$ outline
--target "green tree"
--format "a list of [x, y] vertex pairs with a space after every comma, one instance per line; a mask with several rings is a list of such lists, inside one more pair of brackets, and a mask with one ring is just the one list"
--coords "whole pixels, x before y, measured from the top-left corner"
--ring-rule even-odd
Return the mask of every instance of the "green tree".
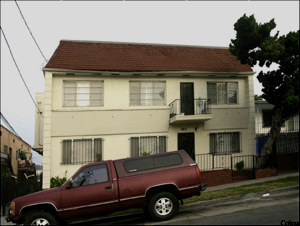
[[255, 94], [254, 97], [255, 101], [259, 100], [263, 100], [262, 95], [259, 95]]
[[295, 32], [291, 31], [286, 35], [279, 36], [279, 31], [272, 37], [271, 32], [276, 26], [274, 19], [264, 24], [258, 24], [253, 14], [249, 17], [245, 14], [234, 24], [234, 28], [236, 31], [236, 39], [232, 39], [229, 48], [232, 54], [236, 56], [239, 61], [243, 64], [248, 64], [252, 67], [257, 64], [261, 67], [266, 66], [269, 68], [271, 64], [275, 64], [279, 68], [266, 72], [260, 71], [257, 77], [263, 87], [262, 92], [262, 98], [274, 105], [273, 111], [272, 124], [267, 142], [266, 143], [262, 150], [262, 155], [271, 154], [273, 142], [279, 137], [282, 123], [287, 119], [298, 112], [299, 104], [299, 30]]

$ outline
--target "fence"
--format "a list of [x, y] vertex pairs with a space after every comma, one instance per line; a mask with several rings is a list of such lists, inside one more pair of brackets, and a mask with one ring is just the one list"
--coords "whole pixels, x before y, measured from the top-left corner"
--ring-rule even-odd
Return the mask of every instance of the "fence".
[[[297, 132], [293, 132], [281, 133], [279, 138], [276, 140], [274, 148], [276, 148], [276, 152], [277, 154], [282, 153], [288, 153], [295, 152], [299, 152], [299, 131]], [[257, 151], [255, 152], [258, 154], [260, 153], [264, 145], [268, 138], [268, 135], [263, 135], [265, 136], [260, 136], [256, 138]]]
[[231, 156], [233, 154], [224, 154], [220, 155], [208, 154], [199, 154], [194, 157], [201, 171], [209, 170], [220, 169], [231, 169], [232, 173], [232, 180], [238, 180], [255, 179], [255, 170], [262, 169], [277, 169], [277, 173], [282, 173], [295, 171], [299, 171], [299, 151], [297, 152], [287, 153], [283, 153], [275, 155], [260, 156], [256, 155]]
[[197, 154], [199, 155], [195, 155], [195, 160], [197, 163], [201, 171], [202, 170], [210, 170], [222, 168], [231, 168], [231, 155], [229, 154], [222, 154], [218, 155], [212, 154]]
[[12, 178], [1, 178], [1, 204], [3, 213], [1, 214], [5, 214], [4, 211], [5, 211], [5, 207], [12, 199], [29, 194], [34, 192], [41, 191], [42, 189], [42, 173], [40, 176], [41, 179], [38, 182], [37, 178], [33, 177], [32, 178], [28, 178], [28, 180], [20, 180]]

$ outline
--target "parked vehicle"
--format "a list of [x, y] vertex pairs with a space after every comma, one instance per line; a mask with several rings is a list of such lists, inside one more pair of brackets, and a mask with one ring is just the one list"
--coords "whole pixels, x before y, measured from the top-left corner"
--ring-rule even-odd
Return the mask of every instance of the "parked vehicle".
[[39, 224], [47, 225], [57, 224], [66, 220], [89, 215], [98, 215], [105, 212], [116, 211], [121, 209], [142, 207], [154, 220], [167, 220], [172, 218], [177, 212], [179, 208], [179, 199], [183, 205], [183, 199], [199, 194], [206, 189], [206, 184], [202, 185], [200, 181], [200, 171], [197, 164], [184, 150], [139, 157], [97, 162], [83, 166], [61, 187], [50, 189], [34, 193], [12, 200], [6, 219], [15, 223], [32, 225]]

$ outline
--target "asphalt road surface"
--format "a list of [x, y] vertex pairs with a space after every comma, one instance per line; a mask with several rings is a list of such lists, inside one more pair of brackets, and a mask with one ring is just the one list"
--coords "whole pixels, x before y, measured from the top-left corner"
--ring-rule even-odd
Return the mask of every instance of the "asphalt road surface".
[[113, 225], [117, 224], [144, 225], [225, 225], [278, 225], [290, 225], [299, 224], [299, 186], [276, 190], [271, 192], [251, 194], [241, 197], [234, 197], [204, 202], [181, 206], [177, 216], [168, 221], [160, 222], [156, 222], [152, 220], [144, 214], [136, 214], [106, 219], [91, 221], [82, 223], [82, 224], [97, 225], [108, 224]]

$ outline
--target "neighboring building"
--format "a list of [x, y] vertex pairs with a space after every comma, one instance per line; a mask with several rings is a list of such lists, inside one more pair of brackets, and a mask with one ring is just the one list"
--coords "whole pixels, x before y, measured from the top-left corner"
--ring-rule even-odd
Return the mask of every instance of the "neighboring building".
[[[264, 135], [269, 133], [271, 127], [272, 121], [272, 110], [275, 106], [271, 104], [264, 100], [258, 100], [260, 101], [255, 101], [255, 129], [257, 137]], [[282, 125], [281, 129], [281, 133], [290, 132], [299, 132], [299, 114], [298, 114], [294, 116], [285, 121]]]
[[[20, 168], [21, 158], [28, 160], [30, 160], [32, 155], [31, 150], [31, 146], [21, 138], [14, 133], [12, 132], [8, 129], [1, 125], [1, 164], [5, 164], [10, 162], [11, 166], [12, 166], [13, 172], [14, 175], [18, 175], [18, 172]], [[23, 155], [21, 154], [24, 153]]]
[[34, 147], [43, 152], [43, 188], [50, 188], [50, 178], [56, 176], [69, 178], [80, 166], [86, 163], [103, 160], [124, 158], [148, 154], [184, 149], [195, 159], [200, 154], [212, 153], [219, 154], [231, 153], [235, 155], [246, 155], [255, 154], [255, 119], [253, 77], [254, 71], [247, 65], [242, 65], [230, 52], [227, 48], [174, 45], [98, 42], [61, 40], [60, 44], [44, 69], [45, 83], [45, 93], [36, 95], [36, 99], [43, 111], [42, 115], [36, 113], [36, 138]]
[[[272, 110], [275, 106], [264, 100], [260, 100], [255, 102], [255, 121], [256, 143], [256, 154], [260, 154], [263, 147], [268, 138], [268, 135], [270, 131], [272, 123]], [[299, 114], [296, 114], [285, 121], [282, 125], [280, 133], [280, 137], [276, 141], [276, 150], [277, 154], [287, 153], [292, 152], [299, 152]]]

